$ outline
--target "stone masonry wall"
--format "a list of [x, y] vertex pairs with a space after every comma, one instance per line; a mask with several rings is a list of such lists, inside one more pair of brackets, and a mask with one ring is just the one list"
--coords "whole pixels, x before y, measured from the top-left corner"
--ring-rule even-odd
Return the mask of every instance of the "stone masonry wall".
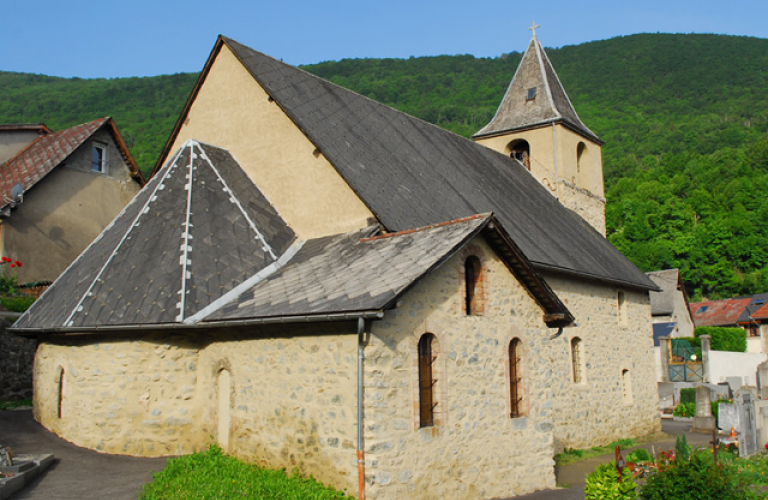
[[[587, 282], [576, 282], [570, 279], [547, 276], [547, 281], [576, 318], [577, 326], [564, 329], [563, 335], [548, 344], [551, 349], [548, 355], [559, 362], [552, 364], [547, 377], [551, 396], [556, 402], [558, 410], [554, 415], [555, 441], [556, 453], [565, 448], [585, 448], [608, 443], [619, 438], [646, 435], [660, 430], [649, 293], [623, 289], [625, 308], [623, 315], [619, 313], [618, 288]], [[582, 385], [574, 383], [571, 360], [571, 340], [575, 337], [581, 338], [585, 381]], [[626, 380], [621, 376], [624, 370], [629, 371]], [[624, 380], [630, 386], [625, 396]]]
[[[401, 300], [396, 309], [387, 313], [382, 321], [373, 323], [370, 340], [365, 350], [365, 424], [367, 493], [372, 499], [480, 499], [512, 496], [555, 486], [552, 425], [555, 408], [553, 399], [540, 397], [550, 362], [549, 356], [541, 356], [549, 332], [542, 321], [542, 311], [482, 239], [476, 239], [468, 250], [461, 252], [425, 278]], [[426, 333], [435, 334], [438, 354], [433, 366], [436, 400], [434, 427], [419, 428], [418, 363], [417, 347], [420, 337]], [[468, 255], [478, 255], [484, 268], [482, 316], [466, 316], [463, 307], [463, 277], [464, 261]], [[513, 338], [521, 339], [523, 352], [525, 417], [510, 418], [509, 343]]]
[[[285, 336], [285, 328], [257, 330], [241, 332], [208, 332], [192, 335], [148, 334], [135, 338], [93, 336], [84, 340], [61, 339], [41, 344], [35, 365], [35, 418], [50, 430], [77, 445], [109, 453], [143, 456], [160, 456], [192, 453], [222, 439], [217, 430], [220, 417], [230, 420], [227, 451], [245, 460], [312, 473], [320, 481], [356, 492], [356, 338], [354, 326], [334, 325], [312, 330], [294, 326], [295, 336]], [[230, 371], [229, 410], [222, 416], [216, 402], [218, 398], [217, 380], [220, 370]]]
[[25, 338], [8, 333], [7, 329], [12, 323], [4, 318], [0, 318], [0, 400], [12, 401], [32, 398], [33, 388], [33, 372], [32, 368], [37, 344], [36, 340]]
[[560, 202], [566, 207], [574, 211], [586, 221], [602, 235], [606, 236], [605, 207], [605, 199], [596, 196], [568, 181], [563, 180], [559, 185], [559, 190]]

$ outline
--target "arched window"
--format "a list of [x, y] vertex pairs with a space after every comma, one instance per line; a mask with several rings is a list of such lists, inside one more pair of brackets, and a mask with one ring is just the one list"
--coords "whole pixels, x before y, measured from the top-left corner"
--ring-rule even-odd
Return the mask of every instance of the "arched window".
[[518, 338], [511, 340], [509, 347], [509, 365], [510, 387], [510, 417], [513, 418], [524, 416], [525, 412], [524, 410], [525, 404], [523, 386], [522, 348], [521, 342]]
[[509, 156], [516, 159], [522, 163], [530, 171], [530, 146], [528, 142], [522, 139], [511, 142], [508, 146]]
[[420, 339], [418, 345], [419, 399], [419, 423], [420, 427], [427, 427], [435, 425], [435, 408], [437, 405], [435, 390], [437, 382], [434, 378], [434, 372], [433, 367], [438, 355], [437, 341], [434, 335], [430, 333], [425, 333]]
[[628, 404], [632, 404], [632, 395], [631, 380], [630, 373], [628, 369], [623, 369], [621, 375], [622, 383], [623, 397], [624, 403]]
[[582, 339], [575, 337], [571, 341], [572, 374], [574, 383], [579, 384], [584, 383], [583, 364]]
[[586, 166], [587, 150], [586, 144], [583, 142], [579, 142], [577, 146], [576, 155], [577, 153], [577, 173], [580, 173], [582, 166]]
[[464, 271], [465, 289], [465, 311], [466, 315], [476, 315], [482, 312], [482, 303], [483, 295], [481, 275], [482, 271], [481, 263], [479, 258], [475, 256], [469, 256], [465, 261]]

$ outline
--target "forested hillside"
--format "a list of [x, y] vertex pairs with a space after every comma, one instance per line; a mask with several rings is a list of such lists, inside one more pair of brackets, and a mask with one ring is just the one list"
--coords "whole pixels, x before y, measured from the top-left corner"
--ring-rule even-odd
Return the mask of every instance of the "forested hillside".
[[[768, 40], [714, 35], [674, 35], [646, 34], [546, 50], [583, 121], [603, 139], [609, 239], [644, 270], [679, 267], [693, 297], [719, 298], [768, 290]], [[113, 116], [145, 173], [151, 169], [197, 76], [191, 73], [147, 78], [80, 80], [0, 72], [0, 123], [44, 122], [55, 130], [106, 115]], [[305, 66], [305, 70], [468, 137], [491, 119], [522, 55], [517, 51], [496, 58], [476, 58], [467, 55], [398, 59], [356, 59]]]

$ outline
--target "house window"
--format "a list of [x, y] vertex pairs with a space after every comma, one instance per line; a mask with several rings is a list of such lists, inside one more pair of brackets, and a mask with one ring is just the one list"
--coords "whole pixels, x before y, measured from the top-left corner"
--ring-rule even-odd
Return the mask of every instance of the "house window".
[[525, 415], [524, 406], [523, 376], [522, 363], [522, 348], [521, 341], [516, 338], [511, 341], [509, 345], [509, 365], [510, 387], [510, 417], [513, 418], [521, 417]]
[[92, 146], [91, 165], [91, 171], [104, 173], [106, 170], [106, 146], [99, 144], [95, 144]]
[[535, 100], [536, 96], [536, 87], [532, 87], [527, 89], [526, 100], [527, 101]]
[[623, 395], [623, 399], [625, 404], [632, 404], [632, 397], [631, 380], [630, 373], [628, 369], [624, 369], [621, 374]]
[[465, 261], [464, 271], [465, 291], [465, 309], [466, 315], [476, 315], [482, 312], [482, 301], [483, 295], [481, 274], [482, 270], [480, 259], [475, 256], [469, 256]]
[[617, 300], [618, 320], [619, 324], [625, 326], [627, 325], [627, 306], [625, 294], [623, 291], [618, 291], [617, 296]]
[[435, 336], [430, 333], [425, 333], [420, 339], [418, 345], [418, 365], [419, 387], [419, 427], [429, 427], [435, 425], [435, 409], [438, 403], [435, 397], [435, 391], [437, 382], [434, 378], [434, 364], [437, 358], [437, 342]]
[[584, 383], [582, 341], [580, 338], [576, 337], [571, 340], [572, 375], [574, 383], [579, 384]]
[[528, 142], [524, 140], [520, 139], [512, 142], [508, 145], [508, 149], [510, 157], [517, 160], [525, 166], [530, 171], [530, 146]]

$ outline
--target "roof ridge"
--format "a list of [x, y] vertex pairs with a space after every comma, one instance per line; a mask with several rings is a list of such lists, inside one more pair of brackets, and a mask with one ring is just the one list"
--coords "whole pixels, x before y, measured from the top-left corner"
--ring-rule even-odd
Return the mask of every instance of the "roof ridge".
[[478, 214], [471, 216], [452, 220], [430, 225], [412, 229], [370, 237], [358, 239], [360, 243], [386, 239], [425, 231], [437, 228], [461, 223], [484, 218], [488, 218], [492, 216], [492, 213], [486, 213], [484, 214]]

